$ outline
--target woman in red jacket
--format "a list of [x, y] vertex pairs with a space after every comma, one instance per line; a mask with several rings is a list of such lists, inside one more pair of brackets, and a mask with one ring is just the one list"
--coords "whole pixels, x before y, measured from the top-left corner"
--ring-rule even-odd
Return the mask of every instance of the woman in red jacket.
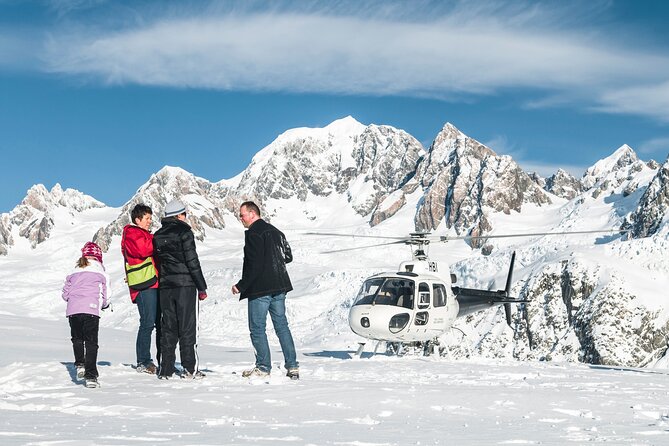
[[[156, 361], [160, 363], [160, 319], [161, 315], [159, 306], [157, 269], [153, 259], [153, 236], [150, 231], [152, 220], [152, 209], [144, 204], [138, 204], [131, 211], [131, 224], [124, 226], [121, 244], [121, 248], [126, 264], [126, 269], [130, 294], [132, 302], [136, 304], [139, 312], [140, 319], [136, 342], [137, 371], [152, 374], [157, 374], [157, 368], [151, 357], [151, 338], [154, 327], [156, 328]], [[149, 280], [138, 284], [133, 281], [132, 272], [139, 270], [146, 273], [147, 269], [152, 272], [148, 274]]]

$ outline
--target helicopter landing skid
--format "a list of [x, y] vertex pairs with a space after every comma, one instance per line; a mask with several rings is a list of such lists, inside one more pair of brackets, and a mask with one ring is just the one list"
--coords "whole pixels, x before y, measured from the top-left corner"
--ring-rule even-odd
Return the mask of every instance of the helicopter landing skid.
[[[364, 349], [366, 345], [367, 344], [363, 342], [359, 342], [359, 346], [354, 356], [354, 357], [361, 358], [364, 351]], [[386, 342], [384, 341], [378, 341], [375, 346], [373, 351], [370, 357], [372, 357], [376, 355], [378, 351], [381, 344]]]
[[359, 342], [359, 346], [354, 356], [360, 358], [364, 350], [364, 348], [366, 344], [363, 342]]

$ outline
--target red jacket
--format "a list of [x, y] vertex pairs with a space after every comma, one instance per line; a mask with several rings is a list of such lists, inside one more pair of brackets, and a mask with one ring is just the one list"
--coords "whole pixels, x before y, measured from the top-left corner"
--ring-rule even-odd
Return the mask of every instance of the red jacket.
[[[153, 256], [154, 252], [153, 247], [153, 235], [149, 232], [135, 225], [129, 224], [124, 227], [121, 243], [121, 250], [126, 262], [130, 265], [136, 265], [142, 262], [147, 258]], [[134, 304], [139, 291], [129, 288], [131, 299]], [[151, 288], [158, 288], [159, 284], [157, 281]], [[156, 268], [156, 275], [158, 272], [154, 258], [152, 262]]]

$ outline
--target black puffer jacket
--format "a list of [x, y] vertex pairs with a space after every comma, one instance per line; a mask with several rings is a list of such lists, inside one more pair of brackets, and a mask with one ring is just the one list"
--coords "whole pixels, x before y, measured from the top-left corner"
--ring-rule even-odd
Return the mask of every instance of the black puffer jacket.
[[289, 276], [286, 269], [286, 263], [292, 262], [292, 253], [284, 234], [275, 227], [259, 218], [250, 226], [245, 233], [244, 257], [242, 278], [236, 285], [240, 293], [240, 299], [250, 298], [287, 292], [293, 289]]
[[195, 286], [200, 292], [207, 289], [196, 250], [194, 236], [190, 226], [174, 217], [169, 217], [161, 221], [162, 227], [155, 234], [153, 239], [154, 249], [154, 258], [158, 261], [159, 275], [159, 288], [173, 288]]

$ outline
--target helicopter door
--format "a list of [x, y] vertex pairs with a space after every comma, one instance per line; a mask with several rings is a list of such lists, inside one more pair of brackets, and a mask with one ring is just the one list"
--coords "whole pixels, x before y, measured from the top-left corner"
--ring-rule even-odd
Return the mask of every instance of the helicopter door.
[[436, 308], [445, 307], [447, 303], [447, 297], [445, 285], [436, 283], [433, 286], [433, 306]]
[[418, 299], [417, 304], [417, 308], [418, 310], [415, 315], [414, 324], [420, 328], [428, 328], [427, 326], [430, 322], [430, 316], [429, 312], [431, 297], [430, 288], [428, 284], [422, 281], [419, 285]]
[[432, 287], [433, 295], [433, 308], [431, 311], [431, 321], [434, 325], [434, 328], [438, 330], [445, 330], [449, 319], [448, 316], [447, 297], [447, 293], [445, 285], [440, 283], [433, 283]]
[[430, 288], [427, 283], [421, 282], [419, 285], [419, 293], [418, 306], [417, 304], [418, 309], [428, 309], [430, 306]]

